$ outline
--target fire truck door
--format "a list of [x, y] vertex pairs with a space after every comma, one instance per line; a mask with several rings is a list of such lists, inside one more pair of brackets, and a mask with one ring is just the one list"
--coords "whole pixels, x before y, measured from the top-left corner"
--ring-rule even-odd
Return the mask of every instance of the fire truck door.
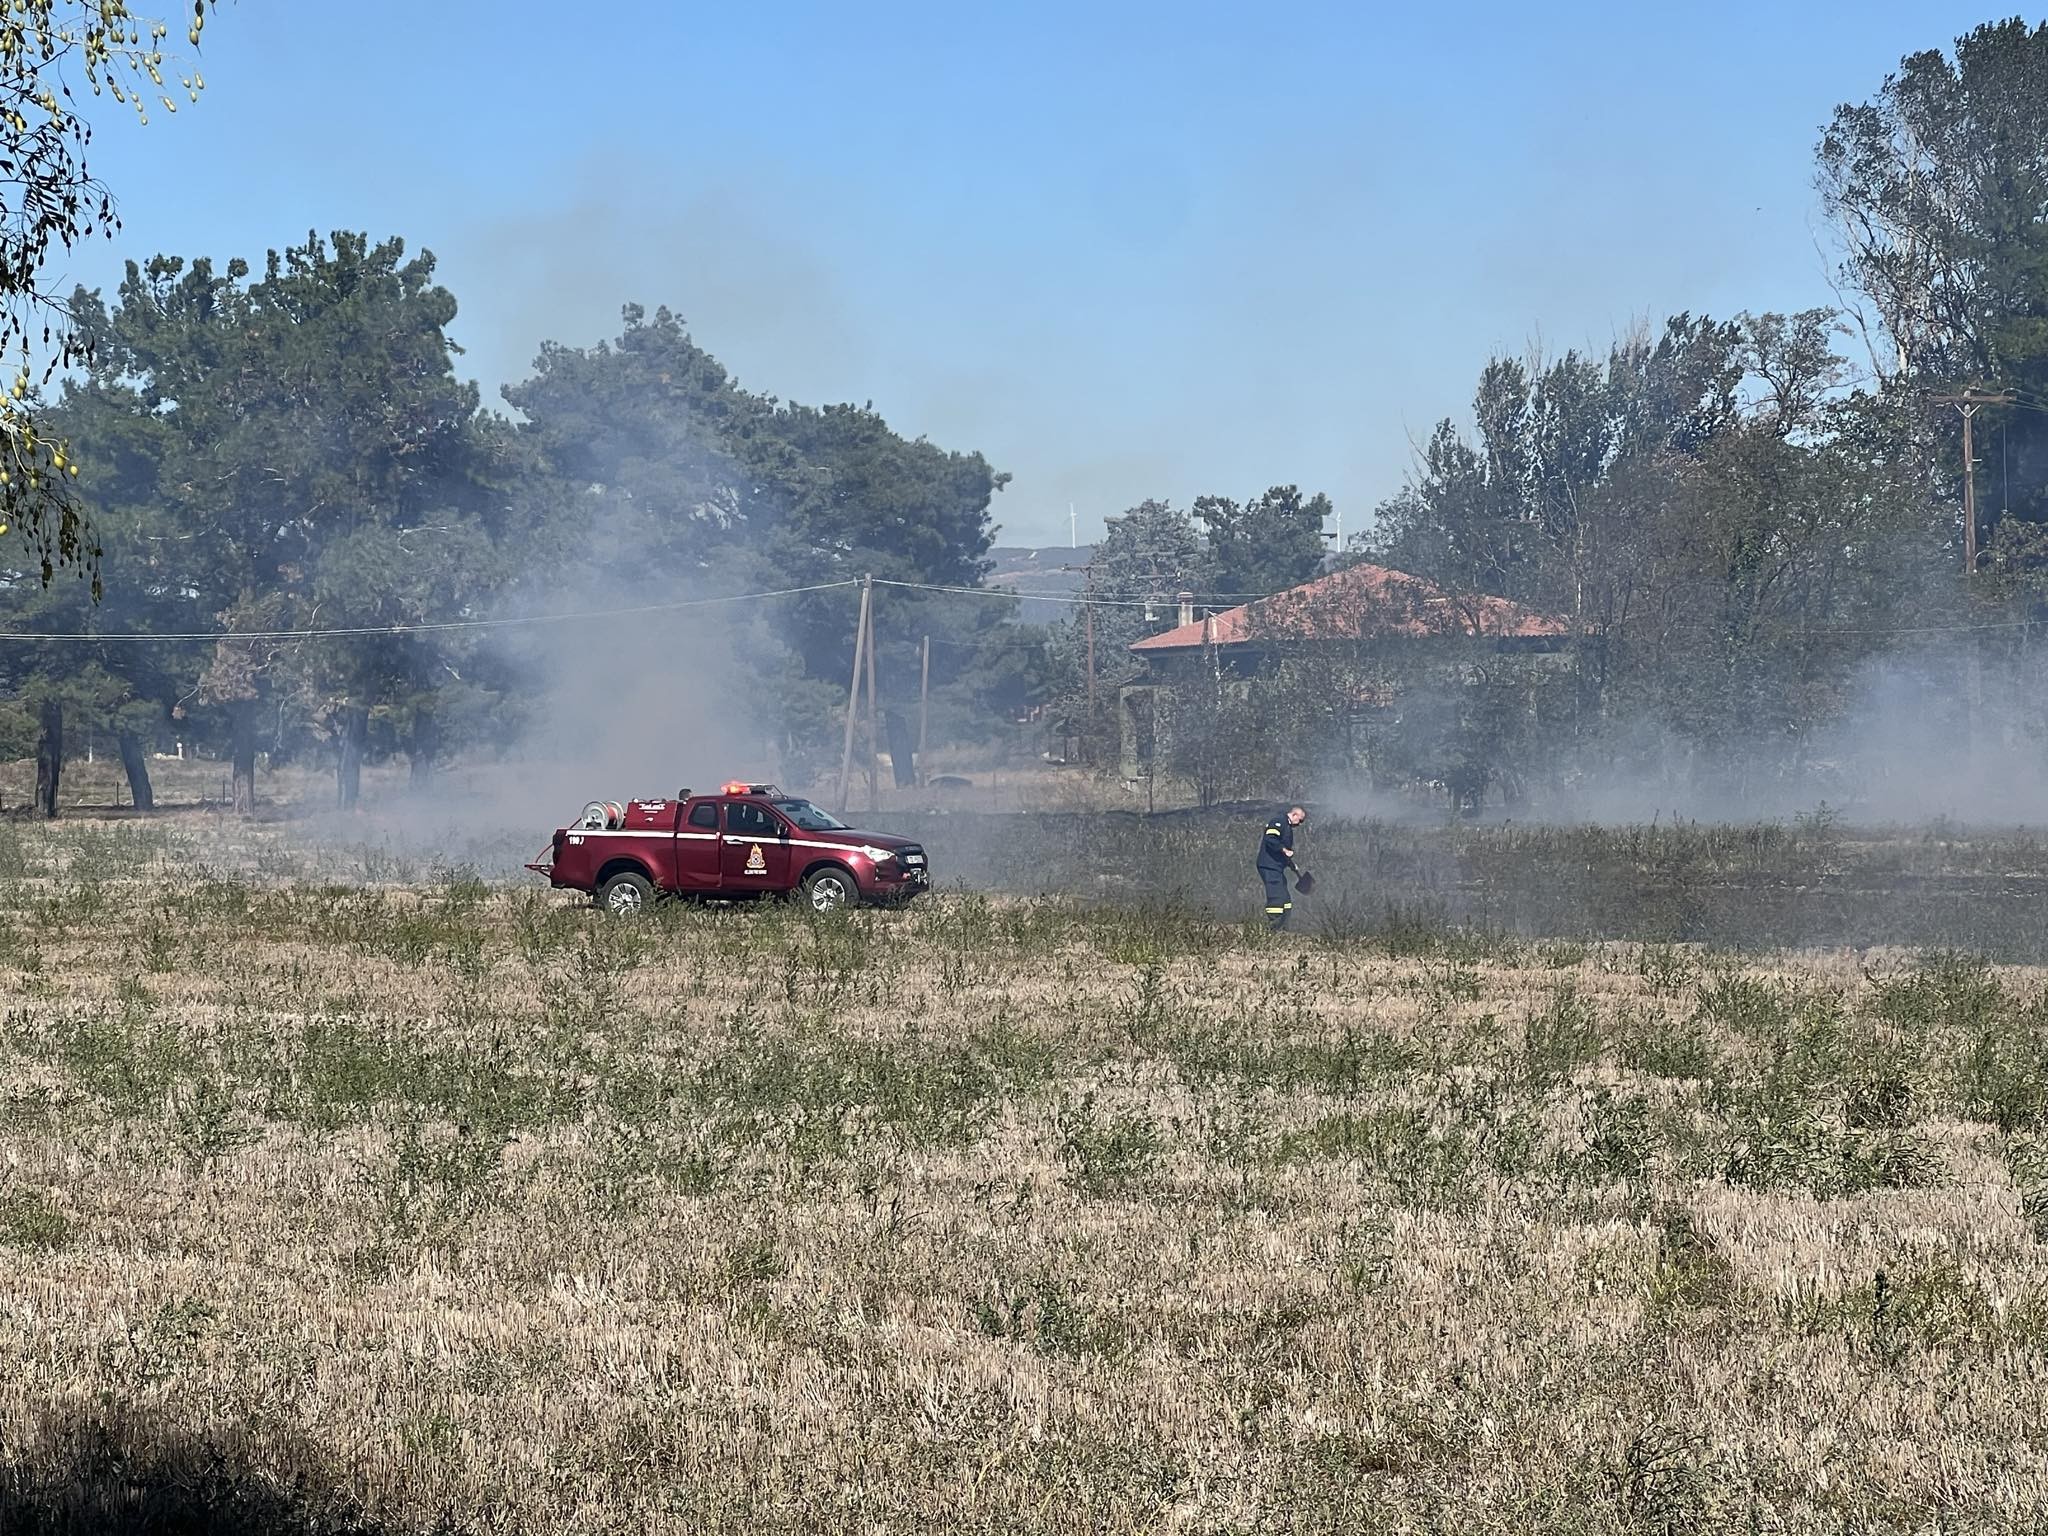
[[676, 839], [676, 889], [680, 892], [715, 890], [720, 881], [720, 857], [719, 804], [712, 800], [700, 800], [692, 804], [678, 829]]
[[786, 831], [775, 814], [764, 807], [747, 801], [727, 801], [722, 860], [722, 885], [729, 889], [757, 889], [780, 890], [788, 888], [791, 851]]

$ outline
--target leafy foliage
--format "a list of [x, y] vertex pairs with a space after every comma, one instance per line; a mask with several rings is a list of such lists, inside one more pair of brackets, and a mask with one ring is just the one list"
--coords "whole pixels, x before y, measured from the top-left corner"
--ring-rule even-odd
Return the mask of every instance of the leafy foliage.
[[[130, 267], [113, 302], [83, 291], [71, 303], [92, 360], [57, 408], [64, 424], [100, 450], [85, 478], [114, 591], [107, 601], [21, 573], [4, 591], [19, 630], [222, 638], [13, 648], [0, 660], [16, 698], [42, 715], [47, 743], [67, 710], [77, 724], [152, 743], [168, 729], [231, 754], [239, 802], [252, 805], [259, 726], [273, 755], [317, 751], [333, 758], [340, 804], [353, 804], [365, 757], [403, 751], [419, 777], [444, 755], [490, 746], [518, 730], [536, 681], [534, 651], [483, 642], [475, 623], [511, 613], [658, 603], [764, 587], [838, 586], [737, 622], [727, 688], [775, 719], [792, 758], [824, 748], [852, 640], [854, 577], [972, 588], [986, 571], [991, 499], [1006, 479], [979, 457], [900, 437], [870, 408], [794, 406], [742, 390], [669, 313], [628, 308], [623, 336], [588, 350], [548, 345], [531, 379], [505, 392], [522, 421], [494, 417], [455, 372], [454, 296], [436, 282], [433, 254], [345, 231], [270, 254], [262, 266], [163, 256]], [[1000, 602], [882, 587], [875, 622], [889, 747], [907, 772], [923, 647], [930, 634], [936, 723], [942, 734], [1029, 710], [1039, 682]]]
[[[443, 622], [480, 613], [519, 531], [490, 477], [502, 434], [478, 418], [475, 388], [456, 380], [447, 329], [455, 299], [435, 283], [432, 253], [408, 256], [402, 242], [346, 233], [271, 253], [259, 277], [238, 259], [225, 267], [168, 257], [130, 266], [114, 307], [83, 291], [72, 305], [95, 356], [85, 382], [66, 397], [65, 415], [96, 440], [125, 446], [90, 483], [116, 544], [121, 593], [101, 624], [134, 632], [273, 631], [315, 627], [382, 628]], [[126, 677], [133, 695], [166, 706], [189, 697], [223, 709], [246, 740], [256, 710], [288, 709], [336, 749], [346, 805], [373, 715], [396, 724], [418, 752], [420, 723], [460, 696], [461, 642], [430, 635], [364, 636], [345, 646], [222, 639], [201, 664], [190, 648], [127, 647], [164, 671]]]
[[1277, 486], [1242, 504], [1220, 496], [1202, 496], [1194, 504], [1194, 516], [1207, 532], [1210, 580], [1215, 591], [1234, 602], [1279, 592], [1312, 578], [1322, 566], [1325, 556], [1323, 526], [1335, 509], [1325, 494], [1304, 497], [1297, 486]]
[[[2014, 396], [2012, 404], [1986, 410], [1979, 430], [2000, 435], [2001, 453], [1983, 465], [1984, 503], [2017, 520], [2007, 552], [2034, 567], [2041, 557], [2029, 535], [2048, 515], [2048, 305], [2048, 23], [2031, 26], [2017, 17], [1980, 26], [1957, 40], [1951, 55], [1931, 49], [1910, 54], [1871, 100], [1838, 106], [1819, 147], [1820, 189], [1842, 237], [1844, 278], [1856, 297], [1873, 368], [1885, 379], [1952, 390], [1972, 386]], [[1953, 444], [1955, 418], [1943, 411], [1942, 436]]]
[[[626, 305], [618, 335], [589, 347], [550, 341], [495, 415], [456, 374], [455, 299], [403, 242], [341, 232], [248, 263], [165, 256], [131, 266], [113, 301], [82, 292], [64, 304], [49, 347], [74, 374], [47, 408], [24, 370], [0, 405], [0, 513], [23, 524], [28, 555], [0, 571], [0, 601], [14, 630], [110, 637], [12, 648], [0, 661], [1, 733], [57, 750], [64, 719], [118, 737], [126, 760], [169, 734], [232, 754], [238, 790], [252, 797], [258, 736], [274, 755], [331, 753], [345, 804], [363, 758], [402, 752], [416, 767], [507, 739], [526, 719], [535, 655], [475, 642], [471, 622], [562, 607], [621, 607], [793, 586], [772, 617], [734, 615], [734, 664], [704, 669], [794, 765], [834, 759], [858, 602], [847, 584], [874, 575], [883, 744], [907, 778], [928, 654], [934, 738], [1005, 742], [1048, 706], [1106, 762], [1133, 642], [1178, 622], [1182, 592], [1204, 613], [1299, 584], [1325, 569], [1329, 498], [1283, 483], [1247, 499], [1146, 500], [1110, 521], [1088, 567], [1089, 612], [1039, 633], [981, 594], [1003, 475], [979, 455], [904, 436], [865, 403], [799, 404], [742, 385], [670, 309]], [[2022, 654], [2048, 589], [2048, 28], [2010, 20], [1908, 57], [1868, 101], [1838, 107], [1817, 151], [1823, 196], [1840, 229], [1847, 312], [1679, 314], [1603, 349], [1486, 360], [1466, 424], [1443, 419], [1423, 443], [1411, 478], [1348, 552], [1431, 580], [1453, 604], [1496, 595], [1563, 621], [1565, 664], [1543, 669], [1489, 645], [1271, 647], [1254, 690], [1216, 670], [1179, 702], [1174, 764], [1204, 798], [1299, 785], [1328, 765], [1439, 785], [1461, 805], [1654, 750], [1725, 766], [1741, 783], [1811, 765], [1903, 631], [1967, 630], [1971, 659]], [[12, 106], [0, 99], [0, 148], [23, 176], [0, 218], [0, 332], [22, 347], [53, 305], [38, 283], [47, 261], [112, 223], [112, 206], [83, 170], [89, 130], [62, 86], [66, 68], [142, 112], [141, 82], [161, 87], [164, 27], [139, 24], [117, 0], [21, 0], [0, 21]], [[1969, 385], [2009, 397], [1977, 415], [1988, 560], [1960, 596], [1956, 416], [1934, 396]], [[293, 630], [365, 630], [347, 643], [299, 644]], [[51, 584], [65, 561], [93, 565], [92, 583]]]
[[[75, 66], [93, 96], [110, 95], [146, 124], [152, 101], [175, 113], [165, 77], [167, 25], [136, 16], [124, 0], [15, 0], [0, 18], [0, 164], [8, 178], [0, 202], [0, 345], [18, 359], [15, 375], [0, 399], [0, 532], [15, 524], [27, 544], [28, 563], [47, 587], [60, 566], [82, 568], [98, 593], [97, 548], [87, 530], [70, 480], [78, 471], [69, 442], [43, 424], [36, 387], [91, 357], [91, 335], [73, 324], [62, 301], [44, 286], [48, 265], [98, 234], [111, 237], [120, 227], [112, 196], [89, 172], [85, 158], [94, 133], [65, 72]], [[212, 0], [194, 0], [187, 38], [196, 49]], [[195, 102], [204, 84], [197, 73], [178, 77], [177, 88]]]
[[1473, 407], [1476, 436], [1440, 423], [1408, 488], [1383, 506], [1364, 554], [1435, 579], [1454, 592], [1494, 592], [1565, 618], [1574, 641], [1580, 756], [1603, 761], [1616, 747], [1584, 724], [1615, 718], [1648, 723], [1723, 760], [1758, 752], [1780, 761], [1844, 709], [1857, 674], [1932, 593], [1900, 575], [1930, 566], [1943, 546], [1924, 461], [1910, 451], [1915, 436], [1894, 397], [1841, 391], [1848, 367], [1832, 346], [1839, 327], [1827, 311], [1674, 319], [1657, 338], [1627, 337], [1599, 361], [1572, 351], [1553, 361], [1495, 358], [1482, 372]]
[[[504, 392], [522, 416], [519, 444], [534, 462], [535, 537], [551, 582], [602, 592], [608, 604], [840, 583], [862, 578], [972, 587], [987, 573], [993, 497], [1009, 480], [976, 453], [953, 452], [899, 435], [869, 406], [811, 407], [749, 392], [694, 341], [673, 311], [629, 305], [617, 340], [587, 349], [544, 347], [532, 378]], [[916, 699], [924, 635], [933, 635], [932, 683], [941, 724], [964, 713], [1013, 714], [1029, 706], [1036, 681], [1018, 675], [1004, 642], [1005, 605], [883, 588], [876, 598], [878, 685], [885, 702]], [[841, 590], [803, 595], [777, 608], [774, 631], [758, 626], [741, 652], [753, 660], [734, 677], [755, 710], [775, 716], [784, 752], [798, 759], [825, 749], [833, 693], [843, 693], [858, 611], [857, 597]], [[887, 707], [889, 747], [902, 773], [912, 756], [911, 713]], [[564, 501], [583, 510], [581, 518], [558, 515]]]

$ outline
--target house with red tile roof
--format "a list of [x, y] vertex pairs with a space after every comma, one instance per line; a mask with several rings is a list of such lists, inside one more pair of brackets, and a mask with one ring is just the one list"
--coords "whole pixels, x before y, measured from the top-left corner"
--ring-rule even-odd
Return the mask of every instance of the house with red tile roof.
[[1538, 642], [1541, 649], [1569, 634], [1567, 621], [1493, 595], [1453, 595], [1425, 578], [1362, 562], [1267, 598], [1197, 618], [1184, 601], [1179, 626], [1132, 644], [1132, 654], [1147, 660], [1216, 647], [1266, 649], [1321, 642], [1456, 637]]
[[1417, 686], [1494, 685], [1568, 664], [1571, 637], [1569, 621], [1500, 596], [1451, 592], [1424, 577], [1362, 562], [1340, 569], [1278, 594], [1221, 611], [1197, 612], [1192, 597], [1182, 596], [1178, 624], [1128, 647], [1141, 672], [1119, 690], [1121, 767], [1127, 781], [1146, 776], [1154, 756], [1168, 750], [1178, 693], [1199, 682], [1241, 693], [1290, 671], [1312, 670], [1321, 698], [1340, 719], [1348, 742], [1354, 725], [1387, 722], [1398, 716], [1402, 695]]

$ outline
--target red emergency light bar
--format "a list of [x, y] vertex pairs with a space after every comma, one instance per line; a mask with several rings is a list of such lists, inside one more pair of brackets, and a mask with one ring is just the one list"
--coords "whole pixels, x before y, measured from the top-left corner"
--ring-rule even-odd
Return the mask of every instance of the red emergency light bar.
[[769, 784], [751, 784], [743, 782], [731, 782], [723, 785], [720, 792], [727, 795], [777, 796], [781, 793], [776, 786]]

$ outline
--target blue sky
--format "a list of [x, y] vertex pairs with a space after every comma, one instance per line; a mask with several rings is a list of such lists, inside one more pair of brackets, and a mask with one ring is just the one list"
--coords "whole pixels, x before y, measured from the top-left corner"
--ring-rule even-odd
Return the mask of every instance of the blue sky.
[[1435, 419], [1462, 411], [1489, 352], [1605, 344], [1642, 317], [1828, 304], [1830, 259], [1812, 188], [1812, 147], [1835, 102], [1869, 97], [1900, 58], [2008, 12], [1935, 0], [1815, 0], [1711, 7], [1451, 5], [1017, 4], [723, 5], [627, 0], [583, 8], [532, 0], [229, 0], [205, 31], [203, 100], [142, 127], [107, 116], [92, 162], [120, 199], [125, 234], [75, 259], [69, 276], [111, 288], [123, 259], [162, 251], [256, 258], [315, 229], [358, 228], [432, 249], [463, 308], [454, 332], [487, 396], [524, 372], [544, 338], [584, 345], [615, 333], [622, 303], [669, 304], [746, 384], [792, 399], [873, 401], [903, 433], [982, 452], [1017, 478], [996, 503], [1008, 542], [1065, 542], [1071, 501], [1085, 542], [1104, 517], [1148, 495], [1246, 494], [1283, 480], [1332, 493], [1351, 531], [1398, 485]]

